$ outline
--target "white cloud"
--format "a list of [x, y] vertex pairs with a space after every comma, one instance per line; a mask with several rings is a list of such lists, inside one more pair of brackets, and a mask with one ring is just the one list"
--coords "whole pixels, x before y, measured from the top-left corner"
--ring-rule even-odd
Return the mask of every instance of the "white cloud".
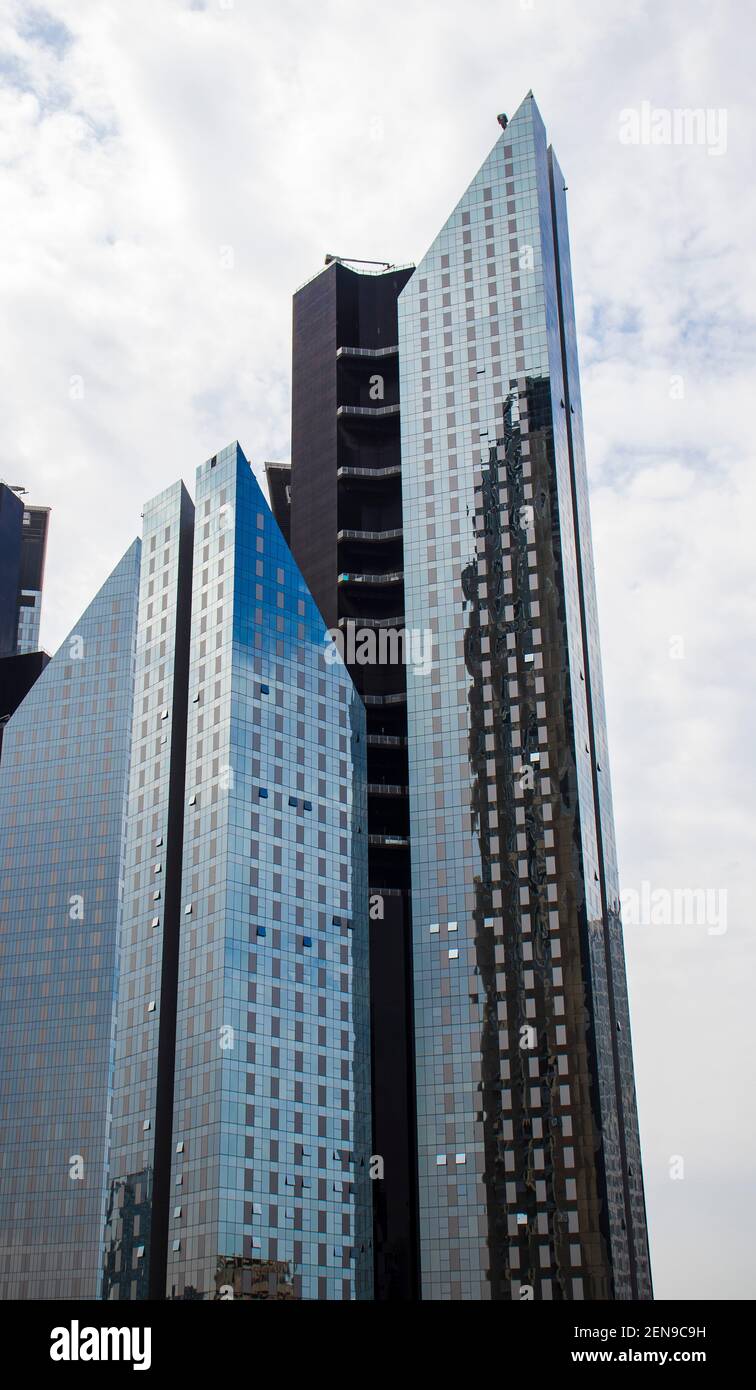
[[[620, 860], [624, 885], [727, 887], [730, 925], [722, 938], [694, 929], [632, 929], [627, 941], [655, 1274], [658, 1296], [753, 1296], [745, 1185], [756, 1147], [746, 1111], [754, 821], [751, 707], [754, 682], [753, 516], [756, 499], [749, 417], [756, 281], [751, 253], [754, 201], [748, 10], [735, 0], [662, 7], [647, 0], [474, 0], [417, 5], [388, 0], [377, 9], [345, 3], [182, 3], [178, 0], [51, 0], [37, 12], [10, 0], [1, 12], [0, 156], [3, 184], [0, 351], [5, 404], [0, 421], [1, 472], [53, 508], [43, 639], [53, 649], [137, 531], [142, 501], [236, 436], [256, 463], [288, 454], [290, 295], [330, 252], [403, 261], [419, 259], [497, 137], [496, 113], [513, 109], [532, 86], [567, 176]], [[626, 146], [618, 139], [620, 111], [643, 104], [727, 109], [727, 151], [717, 158], [700, 147]], [[669, 1181], [669, 1155], [686, 1156], [686, 1180]], [[684, 659], [670, 657], [670, 637], [683, 637]]]

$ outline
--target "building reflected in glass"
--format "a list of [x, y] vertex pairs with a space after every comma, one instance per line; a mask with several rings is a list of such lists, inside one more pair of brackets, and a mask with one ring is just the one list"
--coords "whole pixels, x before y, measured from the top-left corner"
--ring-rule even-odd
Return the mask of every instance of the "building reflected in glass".
[[407, 682], [421, 1271], [424, 1299], [649, 1299], [651, 1289], [607, 752], [563, 178], [530, 94], [504, 132], [398, 299], [406, 623], [432, 630], [436, 658], [430, 675]]

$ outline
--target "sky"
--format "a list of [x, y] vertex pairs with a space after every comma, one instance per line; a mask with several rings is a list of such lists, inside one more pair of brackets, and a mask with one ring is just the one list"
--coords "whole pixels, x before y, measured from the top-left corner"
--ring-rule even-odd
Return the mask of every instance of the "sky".
[[[191, 489], [197, 464], [237, 437], [260, 476], [264, 460], [289, 458], [291, 293], [333, 254], [402, 263], [419, 261], [499, 135], [496, 113], [513, 111], [532, 88], [566, 177], [620, 870], [627, 905], [625, 933], [655, 1293], [658, 1299], [749, 1299], [755, 1296], [753, 1193], [756, 1153], [752, 1075], [754, 790], [754, 439], [746, 406], [753, 393], [756, 281], [752, 247], [756, 195], [751, 73], [756, 20], [741, 0], [465, 0], [384, 0], [379, 7], [336, 0], [50, 0], [42, 7], [0, 0], [0, 477], [29, 489], [28, 501], [53, 507], [41, 640], [53, 652], [140, 528], [142, 502], [182, 475]], [[679, 110], [704, 112], [688, 141]]]

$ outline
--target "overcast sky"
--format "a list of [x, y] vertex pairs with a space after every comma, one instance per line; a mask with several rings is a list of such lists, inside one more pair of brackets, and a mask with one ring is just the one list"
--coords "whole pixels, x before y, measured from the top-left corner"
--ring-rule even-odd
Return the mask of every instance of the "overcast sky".
[[[754, 737], [754, 450], [751, 417], [756, 280], [754, 261], [753, 18], [743, 0], [395, 0], [374, 5], [346, 0], [51, 0], [42, 8], [0, 0], [0, 282], [0, 475], [52, 509], [42, 642], [54, 651], [140, 527], [141, 502], [183, 474], [193, 491], [194, 467], [236, 437], [256, 466], [289, 455], [291, 293], [333, 253], [402, 263], [419, 260], [500, 133], [495, 119], [533, 89], [567, 181], [621, 878], [629, 894], [699, 888], [727, 894], [724, 932], [720, 897], [710, 899], [709, 921], [625, 927], [656, 1297], [753, 1298], [754, 1275]], [[709, 111], [702, 143], [625, 143], [632, 111], [663, 135], [665, 117], [643, 117], [652, 109]]]

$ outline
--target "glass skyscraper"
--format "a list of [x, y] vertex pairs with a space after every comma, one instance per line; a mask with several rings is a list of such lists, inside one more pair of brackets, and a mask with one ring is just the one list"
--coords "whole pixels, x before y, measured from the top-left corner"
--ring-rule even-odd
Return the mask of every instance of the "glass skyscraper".
[[409, 779], [417, 1103], [420, 1267], [424, 1299], [649, 1299], [651, 1290], [606, 740], [563, 178], [530, 94], [503, 133], [398, 299], [406, 622], [432, 631], [435, 658], [429, 678], [408, 682]]
[[[275, 520], [237, 443], [208, 460], [197, 472], [196, 504], [178, 482], [145, 505], [143, 533], [9, 724], [0, 777], [0, 933], [3, 1046], [0, 1286], [7, 1296], [202, 1299], [646, 1300], [652, 1296], [619, 898], [563, 176], [529, 93], [417, 268], [334, 258], [295, 295], [291, 464], [266, 464]], [[18, 498], [0, 493], [0, 534], [11, 537], [0, 588], [13, 607], [21, 594]], [[17, 643], [19, 631], [0, 606], [0, 642]]]
[[106, 1271], [106, 1295], [126, 1298], [160, 1296], [165, 1262], [168, 1173], [171, 1136], [172, 1077], [182, 851], [188, 662], [194, 507], [182, 483], [176, 483], [145, 505], [144, 511], [130, 775], [121, 922], [113, 1089]]
[[341, 1299], [370, 1296], [371, 1272], [365, 709], [342, 662], [324, 662], [324, 624], [250, 470], [234, 448], [199, 470], [197, 492], [185, 826], [182, 904], [186, 923], [179, 962], [171, 1233], [168, 1270], [169, 1292], [192, 1286], [213, 1296], [220, 1286], [268, 1284], [270, 1296]]
[[[651, 1287], [609, 777], [564, 185], [531, 93], [496, 142], [495, 147], [417, 269], [330, 258], [294, 297], [292, 463], [267, 468], [274, 509], [328, 622], [387, 629], [433, 657], [398, 680], [392, 670], [354, 668], [368, 706], [370, 845], [385, 839], [387, 805], [396, 817], [389, 880], [383, 850], [372, 852], [371, 885], [391, 884], [402, 910], [371, 924], [375, 1143], [386, 1158], [384, 1178], [375, 1184], [376, 1297], [448, 1299], [649, 1299]], [[407, 1004], [405, 1053], [394, 1047], [399, 997]]]
[[[181, 558], [181, 536], [193, 526], [185, 495], [172, 488], [146, 509], [118, 1018], [104, 1297], [355, 1299], [371, 1295], [367, 838], [364, 709], [343, 663], [326, 661], [325, 626], [238, 445], [233, 444], [198, 469], [192, 557]], [[177, 738], [182, 746], [180, 801], [173, 802], [172, 776]], [[176, 712], [176, 674], [182, 669], [189, 700], [183, 714]], [[191, 625], [182, 616], [191, 596]]]
[[98, 1293], [102, 1250], [112, 1031], [116, 981], [118, 920], [128, 771], [140, 545], [134, 542], [6, 726], [0, 770], [0, 1119], [2, 1135], [0, 1178], [0, 1298], [96, 1298]]
[[0, 1176], [1, 1284], [4, 1297], [354, 1299], [372, 1296], [365, 710], [239, 446], [234, 443], [198, 469], [196, 508], [179, 482], [144, 507], [144, 530], [9, 723], [0, 781], [0, 947], [2, 951], [3, 1165]]

